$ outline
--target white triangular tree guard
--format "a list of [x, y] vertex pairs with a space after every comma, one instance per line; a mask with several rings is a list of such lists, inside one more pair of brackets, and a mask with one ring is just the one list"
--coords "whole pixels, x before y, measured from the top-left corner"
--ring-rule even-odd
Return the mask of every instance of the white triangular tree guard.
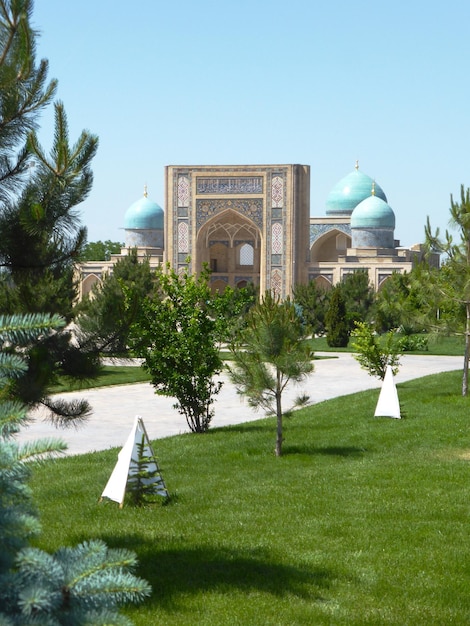
[[[101, 496], [100, 501], [105, 498], [118, 502], [121, 509], [123, 505], [127, 484], [129, 478], [133, 476], [136, 472], [135, 468], [139, 458], [139, 446], [144, 440], [143, 456], [150, 457], [155, 457], [142, 418], [136, 415], [132, 430], [126, 442], [118, 455], [118, 460]], [[169, 495], [159, 468], [157, 462], [151, 462], [149, 465], [149, 471], [156, 472], [156, 475], [148, 480], [155, 483], [155, 493], [165, 497]]]
[[397, 391], [391, 366], [388, 364], [379, 396], [374, 416], [389, 417], [401, 419], [399, 400]]

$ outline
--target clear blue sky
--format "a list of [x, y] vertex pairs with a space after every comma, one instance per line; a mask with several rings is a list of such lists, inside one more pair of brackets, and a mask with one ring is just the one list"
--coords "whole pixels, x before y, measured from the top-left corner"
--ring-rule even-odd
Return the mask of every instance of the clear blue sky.
[[[78, 2], [36, 0], [32, 23], [41, 32], [37, 54], [50, 60], [50, 76], [59, 80], [58, 98], [64, 102], [73, 141], [84, 127], [99, 136], [100, 146], [94, 162], [94, 187], [88, 199], [80, 206], [83, 222], [88, 228], [90, 240], [124, 241], [123, 218], [128, 206], [141, 197], [146, 184], [151, 198], [164, 207], [164, 165], [301, 163], [311, 165], [311, 215], [324, 215], [325, 200], [334, 183], [353, 170], [357, 158], [361, 169], [379, 182], [398, 220], [395, 235], [406, 246], [422, 240], [427, 214], [434, 227], [447, 228], [451, 193], [458, 198], [461, 183], [470, 188], [470, 2], [463, 0], [431, 3], [427, 0], [366, 1], [264, 0], [137, 0], [82, 0]], [[52, 122], [48, 113], [43, 119], [41, 138], [44, 147], [50, 147]]]

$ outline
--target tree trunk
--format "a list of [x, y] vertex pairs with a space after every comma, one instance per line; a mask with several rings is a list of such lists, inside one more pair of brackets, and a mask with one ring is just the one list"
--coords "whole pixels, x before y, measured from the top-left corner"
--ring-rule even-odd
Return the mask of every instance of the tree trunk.
[[277, 375], [276, 403], [277, 427], [277, 431], [276, 444], [275, 453], [277, 457], [282, 455], [283, 429], [282, 419], [283, 417], [282, 413], [281, 396], [280, 373], [278, 370]]
[[466, 319], [465, 340], [464, 363], [463, 371], [462, 388], [462, 396], [467, 396], [468, 392], [468, 375], [470, 352], [470, 304], [468, 301], [466, 304]]

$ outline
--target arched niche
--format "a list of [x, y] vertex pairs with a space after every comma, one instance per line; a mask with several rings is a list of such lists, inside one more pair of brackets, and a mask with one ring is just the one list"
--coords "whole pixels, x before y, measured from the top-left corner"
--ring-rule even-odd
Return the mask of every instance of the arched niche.
[[82, 298], [89, 295], [94, 285], [101, 282], [100, 277], [95, 274], [90, 274], [82, 281], [81, 288], [81, 296]]
[[228, 209], [212, 217], [200, 230], [197, 236], [196, 253], [197, 262], [195, 268], [199, 272], [204, 263], [208, 264], [214, 281], [218, 274], [223, 274], [230, 286], [236, 287], [236, 276], [242, 274], [255, 285], [259, 285], [260, 275], [260, 263], [261, 233], [259, 227], [249, 218], [231, 209]]
[[336, 229], [332, 229], [321, 236], [312, 244], [310, 251], [310, 260], [317, 263], [324, 262], [337, 262], [340, 255], [344, 255], [348, 247], [351, 247], [351, 237], [348, 235]]

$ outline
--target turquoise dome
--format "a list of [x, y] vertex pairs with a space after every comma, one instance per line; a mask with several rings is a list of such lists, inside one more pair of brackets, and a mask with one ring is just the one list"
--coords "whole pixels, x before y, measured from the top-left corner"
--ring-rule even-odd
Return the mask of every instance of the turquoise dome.
[[124, 218], [124, 229], [148, 230], [150, 229], [159, 230], [163, 230], [164, 226], [164, 216], [163, 209], [156, 203], [150, 200], [146, 195], [131, 205], [126, 212]]
[[[351, 216], [351, 229], [395, 229], [395, 215], [391, 207], [381, 198], [376, 195], [371, 195], [366, 199], [359, 203], [354, 210]], [[377, 186], [374, 188], [377, 190]]]
[[[326, 216], [350, 215], [358, 204], [370, 196], [374, 180], [357, 168], [338, 182], [333, 188], [328, 196], [326, 204]], [[375, 183], [375, 191], [376, 197], [381, 198], [384, 202], [388, 201], [381, 187]]]

